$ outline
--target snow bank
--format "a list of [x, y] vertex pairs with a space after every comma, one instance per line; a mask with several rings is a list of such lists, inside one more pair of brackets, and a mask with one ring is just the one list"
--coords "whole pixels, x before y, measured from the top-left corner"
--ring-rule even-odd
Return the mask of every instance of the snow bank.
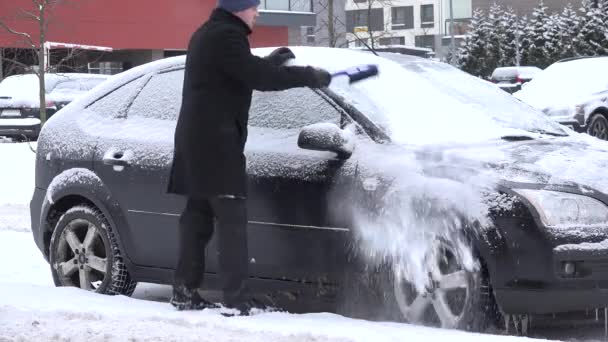
[[[26, 143], [8, 143], [0, 145], [0, 206], [10, 204], [28, 205], [34, 191], [34, 182], [35, 154], [30, 150], [30, 146]], [[36, 143], [32, 143], [32, 148], [36, 149]]]
[[373, 341], [436, 341], [448, 338], [452, 341], [517, 341], [525, 339], [515, 337], [486, 335], [413, 326], [406, 324], [374, 322], [351, 319], [327, 313], [298, 315], [283, 313], [263, 313], [248, 317], [223, 317], [217, 310], [205, 310], [201, 312], [177, 312], [167, 303], [160, 303], [123, 297], [112, 297], [85, 292], [74, 288], [53, 288], [20, 284], [16, 285], [0, 284], [0, 292], [12, 294], [0, 306], [0, 340], [35, 340], [120, 341], [131, 340], [184, 341]]
[[264, 313], [249, 317], [224, 317], [216, 310], [207, 310], [200, 312], [179, 312], [166, 302], [153, 301], [155, 294], [144, 290], [147, 284], [139, 284], [137, 290], [143, 299], [128, 298], [123, 296], [106, 296], [66, 287], [54, 288], [49, 266], [37, 249], [30, 234], [6, 231], [0, 225], [0, 260], [4, 260], [0, 269], [0, 341], [40, 341], [59, 340], [82, 341], [124, 341], [128, 340], [185, 341], [377, 341], [439, 341], [448, 338], [455, 341], [519, 341], [524, 339], [514, 337], [485, 335], [413, 326], [406, 324], [363, 321], [325, 313], [299, 315], [284, 313]]

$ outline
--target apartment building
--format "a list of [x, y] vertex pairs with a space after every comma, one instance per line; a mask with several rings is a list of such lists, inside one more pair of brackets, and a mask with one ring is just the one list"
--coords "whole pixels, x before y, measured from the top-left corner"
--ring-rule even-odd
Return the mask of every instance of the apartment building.
[[[346, 5], [347, 37], [350, 42], [350, 46], [364, 46], [373, 42], [375, 46], [399, 46], [427, 48], [435, 52], [437, 57], [441, 57], [445, 52], [441, 45], [446, 45], [446, 40], [441, 38], [450, 34], [450, 2], [446, 0], [348, 0]], [[472, 13], [472, 7], [471, 0], [452, 0], [452, 4], [454, 16], [454, 33], [460, 37], [466, 32]]]

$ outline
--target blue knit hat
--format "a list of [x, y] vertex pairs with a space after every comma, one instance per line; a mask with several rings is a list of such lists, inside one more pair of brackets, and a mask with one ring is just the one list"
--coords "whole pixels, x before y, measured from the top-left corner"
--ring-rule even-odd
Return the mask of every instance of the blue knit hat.
[[250, 8], [260, 6], [260, 0], [218, 0], [218, 7], [222, 8], [230, 12], [234, 13], [242, 11]]

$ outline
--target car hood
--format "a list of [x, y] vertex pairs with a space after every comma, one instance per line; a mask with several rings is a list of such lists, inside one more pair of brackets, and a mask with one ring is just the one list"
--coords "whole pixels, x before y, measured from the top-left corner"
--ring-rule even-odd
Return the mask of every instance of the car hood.
[[433, 173], [452, 174], [456, 172], [467, 174], [474, 177], [482, 175], [493, 179], [497, 182], [508, 183], [510, 187], [523, 186], [552, 186], [573, 188], [581, 193], [596, 191], [608, 195], [608, 177], [603, 176], [608, 168], [608, 143], [585, 135], [575, 133], [567, 137], [545, 137], [540, 139], [511, 142], [507, 141], [494, 141], [486, 144], [454, 146], [447, 148], [434, 148], [418, 151], [418, 158], [425, 167], [426, 172]]
[[35, 108], [39, 107], [39, 102], [38, 98], [35, 94], [31, 95], [26, 93], [27, 94], [4, 93], [0, 93], [0, 108]]

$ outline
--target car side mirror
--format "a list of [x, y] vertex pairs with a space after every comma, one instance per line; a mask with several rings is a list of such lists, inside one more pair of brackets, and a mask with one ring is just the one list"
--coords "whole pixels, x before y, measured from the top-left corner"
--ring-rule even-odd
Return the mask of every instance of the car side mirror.
[[319, 123], [304, 127], [299, 134], [298, 142], [298, 146], [303, 149], [322, 151], [328, 151], [337, 153], [339, 158], [343, 159], [347, 159], [352, 155], [354, 147], [353, 137], [347, 132], [341, 129], [337, 125], [330, 123]]

